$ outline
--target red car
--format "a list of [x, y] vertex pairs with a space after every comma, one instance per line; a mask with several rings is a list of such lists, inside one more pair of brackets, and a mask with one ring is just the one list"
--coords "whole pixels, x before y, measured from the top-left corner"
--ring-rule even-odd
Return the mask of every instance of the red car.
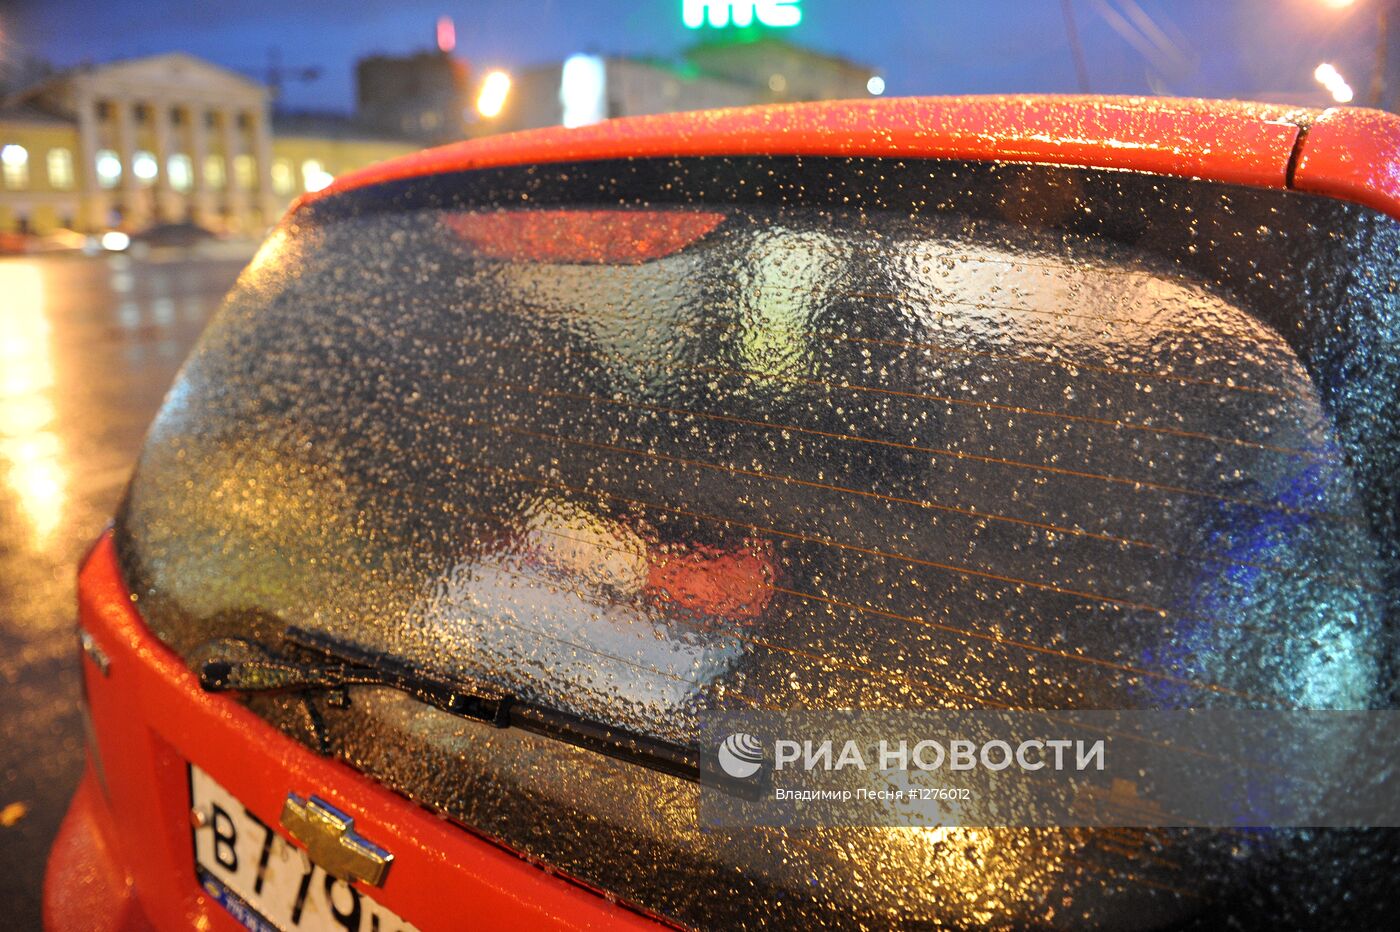
[[247, 269], [170, 390], [114, 523], [80, 569], [80, 628], [90, 733], [89, 766], [50, 858], [44, 902], [49, 929], [819, 928], [940, 925], [1175, 927], [1231, 920], [1295, 926], [1386, 894], [1398, 855], [1392, 834], [990, 828], [703, 831], [696, 822], [696, 717], [716, 709], [1388, 708], [1400, 554], [1400, 352], [1400, 119], [1379, 113], [1180, 100], [1026, 97], [841, 102], [652, 117], [485, 139], [421, 153], [348, 176], [295, 205]]

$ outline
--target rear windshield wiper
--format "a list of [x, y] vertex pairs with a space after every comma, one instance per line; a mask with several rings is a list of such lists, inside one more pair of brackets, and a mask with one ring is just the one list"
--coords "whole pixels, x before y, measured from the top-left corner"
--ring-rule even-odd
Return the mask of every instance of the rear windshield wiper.
[[[235, 652], [240, 656], [204, 659], [197, 670], [201, 687], [209, 692], [277, 693], [331, 692], [348, 702], [347, 686], [376, 686], [394, 689], [443, 711], [501, 728], [517, 728], [693, 782], [701, 780], [698, 752], [679, 744], [638, 734], [520, 699], [498, 686], [474, 678], [448, 677], [420, 670], [402, 658], [370, 649], [323, 633], [289, 625], [283, 636], [300, 656], [292, 658], [266, 655], [259, 646], [243, 641], [248, 649]], [[726, 790], [750, 796], [758, 789], [746, 783], [727, 786]]]

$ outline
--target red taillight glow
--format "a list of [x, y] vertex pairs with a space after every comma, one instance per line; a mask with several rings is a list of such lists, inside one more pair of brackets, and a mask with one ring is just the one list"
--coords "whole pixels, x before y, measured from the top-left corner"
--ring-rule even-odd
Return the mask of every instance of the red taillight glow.
[[524, 262], [632, 265], [674, 254], [707, 234], [720, 224], [726, 216], [721, 212], [626, 210], [558, 210], [546, 209], [456, 213], [446, 216], [442, 222], [456, 235], [471, 245], [482, 258]]
[[692, 611], [734, 619], [755, 619], [773, 598], [775, 568], [770, 546], [765, 543], [755, 541], [741, 549], [727, 551], [700, 545], [678, 553], [651, 555], [646, 590], [651, 597]]

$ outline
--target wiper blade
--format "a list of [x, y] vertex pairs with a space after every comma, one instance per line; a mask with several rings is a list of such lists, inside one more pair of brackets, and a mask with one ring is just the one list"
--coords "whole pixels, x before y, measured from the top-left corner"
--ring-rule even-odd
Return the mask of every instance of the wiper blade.
[[[289, 625], [283, 638], [302, 655], [316, 657], [311, 663], [270, 656], [217, 657], [203, 661], [198, 672], [201, 687], [210, 692], [280, 692], [341, 691], [350, 686], [379, 686], [395, 689], [443, 711], [503, 728], [513, 727], [697, 783], [701, 777], [698, 752], [680, 744], [638, 734], [535, 703], [520, 700], [508, 691], [480, 680], [443, 676], [419, 670], [403, 658], [375, 651], [325, 633]], [[736, 784], [734, 790], [750, 796], [755, 787]]]
[[199, 669], [199, 685], [211, 693], [301, 693], [314, 690], [339, 690], [349, 686], [386, 686], [454, 715], [460, 715], [503, 728], [509, 724], [504, 714], [511, 700], [510, 694], [487, 683], [456, 682], [425, 673], [390, 655], [381, 656], [329, 635], [289, 626], [283, 636], [293, 646], [326, 658], [323, 662], [299, 663], [276, 658], [209, 659]]

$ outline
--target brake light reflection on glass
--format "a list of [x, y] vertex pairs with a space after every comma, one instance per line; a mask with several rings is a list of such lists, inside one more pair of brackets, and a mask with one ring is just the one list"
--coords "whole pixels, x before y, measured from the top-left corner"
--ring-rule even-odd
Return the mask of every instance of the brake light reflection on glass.
[[633, 265], [674, 254], [713, 231], [725, 218], [724, 212], [668, 210], [660, 211], [615, 209], [587, 210], [528, 209], [487, 212], [457, 212], [444, 215], [441, 222], [481, 258], [518, 262]]
[[524, 546], [532, 564], [559, 572], [577, 584], [603, 586], [626, 598], [641, 596], [659, 606], [673, 606], [691, 614], [737, 620], [756, 619], [773, 598], [776, 569], [770, 542], [749, 538], [728, 547], [700, 544], [662, 543], [645, 537], [623, 523], [575, 505], [552, 502], [533, 518]]

